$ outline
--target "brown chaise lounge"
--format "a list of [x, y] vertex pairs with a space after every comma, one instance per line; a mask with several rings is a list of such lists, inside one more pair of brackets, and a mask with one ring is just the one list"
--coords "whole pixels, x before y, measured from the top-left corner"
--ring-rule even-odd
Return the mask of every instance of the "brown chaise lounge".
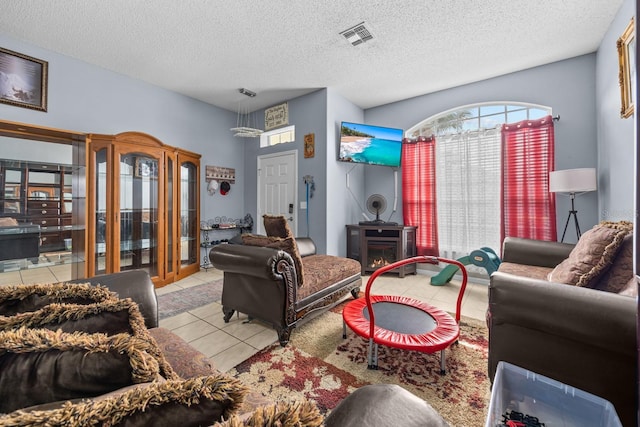
[[224, 272], [222, 300], [225, 322], [229, 322], [235, 310], [270, 324], [275, 328], [282, 346], [288, 343], [291, 331], [302, 319], [314, 313], [329, 309], [350, 293], [356, 299], [361, 285], [361, 266], [356, 260], [330, 255], [316, 254], [316, 246], [311, 238], [294, 238], [283, 216], [265, 216], [264, 221], [267, 236], [244, 234], [236, 242], [241, 244], [223, 244], [213, 247], [209, 256], [214, 267]]

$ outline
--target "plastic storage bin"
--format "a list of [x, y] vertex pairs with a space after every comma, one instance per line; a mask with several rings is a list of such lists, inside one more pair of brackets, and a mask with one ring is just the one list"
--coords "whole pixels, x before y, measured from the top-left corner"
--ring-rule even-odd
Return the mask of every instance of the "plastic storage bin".
[[614, 406], [608, 401], [589, 393], [505, 362], [500, 361], [498, 365], [492, 389], [490, 405], [485, 427], [503, 426], [503, 415], [508, 411], [516, 411], [536, 418], [547, 427], [622, 427]]

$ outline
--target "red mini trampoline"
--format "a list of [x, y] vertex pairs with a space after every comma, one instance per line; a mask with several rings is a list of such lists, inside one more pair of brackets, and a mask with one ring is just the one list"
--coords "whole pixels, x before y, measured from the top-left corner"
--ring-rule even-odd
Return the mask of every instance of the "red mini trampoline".
[[[459, 325], [461, 306], [467, 282], [467, 271], [463, 264], [455, 260], [429, 256], [417, 256], [392, 263], [376, 270], [368, 280], [364, 296], [348, 303], [343, 310], [343, 337], [346, 338], [347, 326], [360, 336], [369, 340], [368, 359], [368, 369], [378, 369], [377, 355], [379, 345], [432, 354], [440, 350], [440, 372], [445, 375], [445, 350], [459, 338]], [[371, 288], [376, 278], [384, 273], [404, 265], [419, 262], [435, 263], [440, 262], [456, 265], [462, 273], [463, 279], [457, 299], [455, 319], [445, 311], [419, 300], [402, 296], [384, 295], [370, 295]]]

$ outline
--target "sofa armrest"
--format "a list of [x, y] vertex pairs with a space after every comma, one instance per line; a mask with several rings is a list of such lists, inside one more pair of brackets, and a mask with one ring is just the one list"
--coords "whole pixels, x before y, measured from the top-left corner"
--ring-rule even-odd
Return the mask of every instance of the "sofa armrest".
[[227, 273], [246, 275], [273, 280], [281, 278], [281, 271], [278, 271], [277, 265], [280, 260], [288, 260], [293, 267], [293, 261], [289, 254], [281, 250], [259, 246], [237, 245], [229, 245], [227, 244], [214, 246], [209, 253], [209, 257], [212, 264], [215, 268]]
[[144, 318], [146, 328], [153, 328], [158, 327], [158, 312], [157, 297], [155, 291], [155, 287], [148, 273], [144, 270], [130, 270], [120, 272], [95, 276], [87, 279], [75, 279], [68, 283], [89, 283], [93, 285], [102, 285], [106, 287], [110, 290], [117, 293], [119, 298], [130, 298], [138, 304], [140, 311]]
[[496, 271], [490, 278], [488, 320], [489, 332], [489, 376], [493, 380], [498, 362], [502, 360], [551, 378], [609, 400], [616, 408], [621, 418], [627, 418], [635, 413], [637, 392], [636, 299], [607, 292], [521, 277]]
[[286, 316], [296, 315], [291, 311], [297, 298], [297, 275], [292, 257], [284, 251], [276, 249], [257, 246], [237, 245], [218, 245], [211, 249], [209, 256], [214, 267], [224, 272], [224, 281], [222, 297], [223, 309], [231, 309], [265, 321], [274, 325], [282, 325]]
[[530, 265], [553, 268], [567, 258], [575, 245], [566, 243], [510, 237], [506, 237], [503, 242], [502, 261], [519, 264]]

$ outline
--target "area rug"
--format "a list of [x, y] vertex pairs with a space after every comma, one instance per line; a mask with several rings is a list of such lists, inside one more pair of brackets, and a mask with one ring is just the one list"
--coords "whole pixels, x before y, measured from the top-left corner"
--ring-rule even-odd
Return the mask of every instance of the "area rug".
[[158, 296], [158, 315], [159, 319], [165, 319], [190, 310], [221, 300], [222, 290], [223, 279], [215, 280], [214, 281], [164, 294]]
[[490, 385], [487, 375], [487, 329], [483, 322], [469, 318], [462, 318], [460, 340], [446, 352], [446, 376], [439, 375], [439, 353], [432, 355], [387, 348], [380, 346], [378, 355], [379, 370], [367, 370], [367, 341], [348, 330], [347, 339], [342, 339], [342, 316], [334, 311], [330, 311], [292, 331], [290, 344], [283, 349], [278, 343], [266, 348], [228, 372], [269, 398], [286, 400], [306, 398], [315, 402], [323, 413], [327, 413], [354, 390], [368, 383], [391, 383], [398, 384], [427, 401], [453, 426], [471, 427], [484, 425], [490, 398]]

